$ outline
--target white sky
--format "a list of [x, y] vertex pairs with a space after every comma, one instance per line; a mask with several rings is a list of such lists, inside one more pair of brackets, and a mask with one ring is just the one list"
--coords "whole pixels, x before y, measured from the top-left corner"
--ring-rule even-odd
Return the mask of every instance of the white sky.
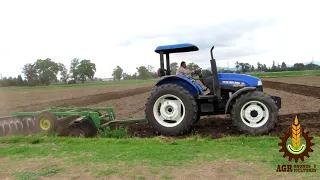
[[[233, 47], [223, 48], [216, 48], [215, 53], [218, 66], [227, 66], [234, 67], [234, 61], [245, 61], [255, 65], [258, 60], [270, 67], [273, 60], [290, 64], [297, 62], [310, 62], [312, 58], [316, 61], [320, 61], [319, 44], [320, 40], [319, 13], [319, 7], [316, 1], [280, 1], [244, 1], [188, 0], [163, 0], [159, 1], [135, 0], [100, 1], [96, 0], [50, 0], [6, 0], [0, 0], [0, 73], [4, 76], [16, 76], [21, 73], [24, 64], [34, 62], [38, 59], [50, 58], [54, 61], [63, 63], [69, 68], [72, 58], [89, 59], [97, 65], [96, 76], [102, 78], [111, 77], [112, 71], [118, 64], [129, 74], [136, 72], [136, 67], [149, 64], [157, 68], [159, 67], [159, 56], [153, 51], [157, 46], [175, 43], [186, 43], [178, 40], [171, 36], [162, 35], [180, 31], [182, 26], [192, 27], [195, 39], [199, 36], [204, 39], [207, 34], [197, 34], [197, 28], [210, 26], [233, 21], [240, 24], [244, 21], [273, 18], [279, 21], [276, 25], [268, 26], [253, 30], [233, 41]], [[189, 53], [175, 58], [171, 57], [171, 62], [184, 60], [189, 63], [188, 55], [203, 68], [209, 67], [209, 49], [204, 49], [196, 53]], [[219, 54], [231, 52], [242, 54], [242, 51], [262, 51], [266, 53], [256, 55], [219, 59]], [[131, 41], [129, 45], [121, 45], [121, 43]], [[216, 34], [215, 29], [211, 29], [210, 34]], [[213, 45], [225, 42], [209, 42]], [[147, 36], [153, 38], [137, 38]], [[236, 28], [230, 30], [236, 32]]]

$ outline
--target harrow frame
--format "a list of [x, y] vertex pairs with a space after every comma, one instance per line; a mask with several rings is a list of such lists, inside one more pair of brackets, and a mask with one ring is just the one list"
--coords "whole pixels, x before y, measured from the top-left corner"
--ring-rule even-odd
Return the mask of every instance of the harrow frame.
[[[94, 130], [97, 130], [105, 127], [112, 123], [125, 123], [142, 122], [147, 121], [146, 117], [138, 119], [118, 120], [116, 119], [115, 112], [113, 107], [70, 107], [49, 107], [39, 111], [29, 112], [21, 112], [15, 111], [10, 113], [10, 116], [0, 117], [0, 121], [6, 119], [17, 118], [23, 121], [24, 117], [36, 119], [34, 123], [37, 129], [41, 131], [52, 131], [52, 129], [48, 130], [49, 128], [45, 129], [40, 124], [41, 118], [46, 119], [48, 116], [50, 120], [45, 121], [49, 124], [49, 127], [52, 123], [55, 127], [57, 123], [61, 122], [65, 119], [71, 117], [78, 117], [69, 123], [67, 128], [74, 127], [82, 123], [82, 119], [89, 123], [84, 124], [83, 126], [92, 126]], [[93, 131], [88, 127], [83, 127], [82, 129], [86, 128], [90, 129], [85, 132], [91, 134], [87, 131]]]

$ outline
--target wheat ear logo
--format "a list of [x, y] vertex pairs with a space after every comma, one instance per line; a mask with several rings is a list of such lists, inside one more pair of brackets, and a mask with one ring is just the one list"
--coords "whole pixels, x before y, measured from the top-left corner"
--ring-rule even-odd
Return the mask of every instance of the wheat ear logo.
[[[288, 156], [290, 161], [295, 158], [295, 163], [296, 161], [297, 163], [300, 158], [303, 162], [305, 156], [309, 158], [310, 157], [309, 152], [313, 152], [314, 151], [310, 148], [315, 144], [310, 141], [314, 138], [313, 137], [309, 137], [309, 132], [304, 132], [304, 130], [299, 123], [298, 116], [296, 116], [293, 123], [292, 123], [291, 127], [288, 128], [288, 132], [285, 132], [283, 137], [279, 137], [282, 141], [282, 142], [278, 144], [282, 148], [278, 151], [280, 152], [284, 152], [283, 158], [284, 156], [284, 158]], [[291, 142], [289, 139], [291, 135]]]

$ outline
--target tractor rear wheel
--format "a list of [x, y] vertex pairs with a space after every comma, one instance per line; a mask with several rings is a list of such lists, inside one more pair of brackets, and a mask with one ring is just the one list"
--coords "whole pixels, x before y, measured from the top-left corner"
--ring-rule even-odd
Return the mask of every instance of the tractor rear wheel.
[[240, 131], [244, 131], [253, 135], [260, 135], [268, 132], [275, 127], [277, 121], [278, 111], [277, 107], [273, 99], [269, 96], [263, 92], [259, 91], [251, 91], [244, 94], [237, 98], [232, 108], [231, 114], [233, 125], [237, 126]]
[[178, 85], [174, 84], [165, 84], [154, 88], [147, 99], [147, 103], [145, 105], [145, 112], [149, 125], [153, 128], [155, 132], [164, 135], [170, 135], [174, 136], [183, 134], [188, 132], [191, 130], [197, 119], [198, 114], [198, 110], [197, 103], [193, 95], [182, 87]]

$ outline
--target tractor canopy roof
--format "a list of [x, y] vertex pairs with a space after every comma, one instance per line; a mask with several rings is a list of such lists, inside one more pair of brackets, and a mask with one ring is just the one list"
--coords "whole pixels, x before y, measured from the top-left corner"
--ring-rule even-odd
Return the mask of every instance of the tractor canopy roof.
[[168, 45], [158, 46], [155, 50], [155, 52], [159, 53], [162, 52], [165, 54], [170, 53], [177, 53], [184, 52], [197, 51], [199, 50], [198, 47], [192, 44], [188, 43], [181, 43], [183, 44], [178, 44]]

